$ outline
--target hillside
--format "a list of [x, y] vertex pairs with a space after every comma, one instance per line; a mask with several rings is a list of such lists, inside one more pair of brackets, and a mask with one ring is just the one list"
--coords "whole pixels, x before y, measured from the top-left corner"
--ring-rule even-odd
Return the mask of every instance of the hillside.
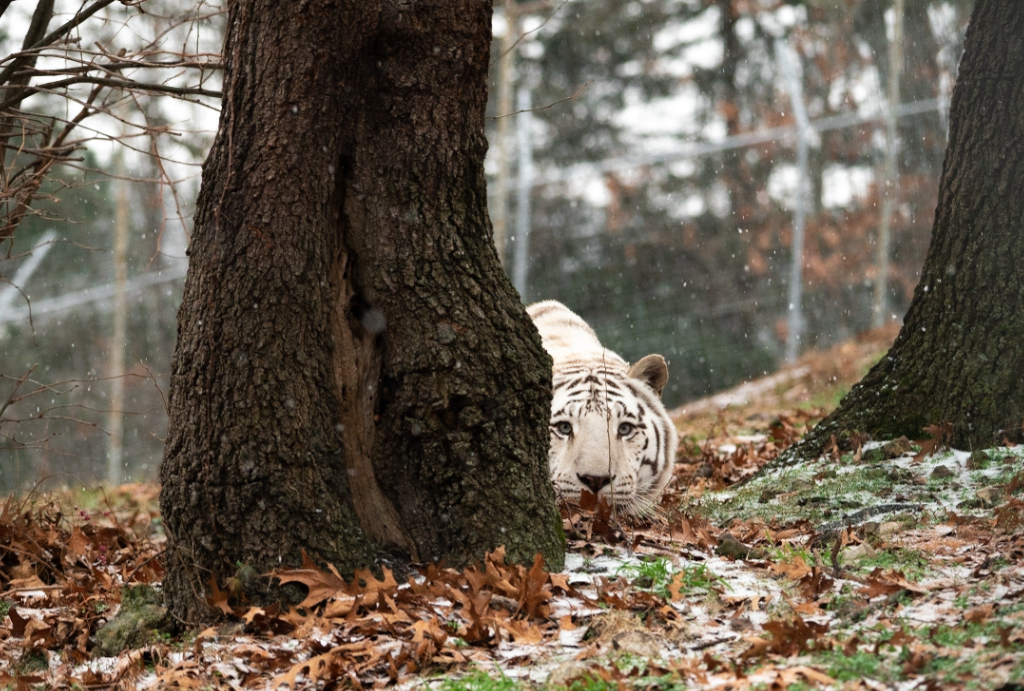
[[[244, 564], [227, 583], [210, 583], [209, 602], [225, 614], [220, 625], [207, 628], [169, 620], [159, 601], [164, 541], [153, 485], [8, 499], [0, 509], [0, 683], [14, 688], [251, 689], [429, 688], [444, 691], [621, 691], [712, 689], [1019, 689], [1024, 675], [1024, 500], [1024, 453], [1020, 447], [969, 453], [935, 447], [928, 455], [909, 442], [865, 444], [859, 451], [757, 478], [753, 472], [799, 436], [887, 347], [890, 331], [805, 356], [797, 365], [676, 412], [684, 438], [673, 484], [658, 514], [645, 521], [628, 520], [607, 510], [562, 506], [569, 553], [563, 573], [547, 573], [542, 564], [506, 565], [500, 548], [479, 565], [459, 572], [439, 565], [413, 565], [408, 578], [386, 569], [346, 579], [311, 562], [265, 574], [247, 573]], [[235, 597], [240, 579], [266, 577], [301, 585], [306, 600], [290, 607], [255, 607]]]

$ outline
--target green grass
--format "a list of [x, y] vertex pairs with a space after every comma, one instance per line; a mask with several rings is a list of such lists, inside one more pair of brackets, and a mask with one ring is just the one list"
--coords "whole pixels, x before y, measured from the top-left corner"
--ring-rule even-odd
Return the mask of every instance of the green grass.
[[858, 567], [869, 572], [876, 568], [889, 569], [895, 569], [903, 573], [905, 577], [912, 581], [918, 581], [931, 571], [929, 560], [924, 554], [918, 551], [897, 547], [877, 551], [876, 556], [860, 559], [857, 563]]
[[706, 564], [698, 564], [691, 567], [685, 567], [682, 571], [682, 586], [684, 590], [688, 592], [697, 591], [711, 591], [716, 584], [728, 590], [732, 589], [725, 580], [711, 571]]
[[40, 651], [34, 650], [24, 653], [14, 666], [14, 668], [18, 675], [24, 675], [28, 676], [40, 672], [46, 671], [49, 667], [47, 657]]
[[625, 576], [630, 579], [633, 586], [656, 593], [665, 597], [670, 597], [668, 587], [672, 580], [672, 568], [670, 562], [664, 556], [653, 560], [647, 560], [634, 564], [625, 564], [616, 570], [616, 576]]
[[659, 558], [634, 564], [625, 564], [616, 571], [616, 576], [623, 575], [630, 579], [633, 586], [659, 595], [667, 599], [671, 598], [670, 586], [677, 576], [681, 576], [681, 587], [685, 592], [711, 591], [716, 585], [730, 589], [727, 583], [720, 577], [715, 574], [703, 563], [684, 567], [675, 573], [668, 559], [659, 556]]
[[613, 681], [604, 680], [597, 676], [585, 676], [578, 679], [572, 680], [567, 687], [570, 691], [616, 691], [619, 685]]
[[476, 670], [463, 677], [456, 679], [446, 679], [439, 687], [440, 691], [521, 691], [524, 687], [518, 682], [503, 675], [497, 678], [493, 677], [481, 670]]

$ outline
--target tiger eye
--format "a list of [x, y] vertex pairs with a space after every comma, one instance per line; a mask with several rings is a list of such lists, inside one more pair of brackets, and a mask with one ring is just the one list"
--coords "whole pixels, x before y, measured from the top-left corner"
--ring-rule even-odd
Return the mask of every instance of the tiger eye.
[[568, 422], [564, 421], [556, 424], [556, 431], [560, 434], [564, 436], [569, 436], [572, 432], [572, 425]]
[[635, 427], [632, 423], [624, 422], [619, 425], [618, 430], [618, 435], [624, 437], [631, 435], [635, 429]]

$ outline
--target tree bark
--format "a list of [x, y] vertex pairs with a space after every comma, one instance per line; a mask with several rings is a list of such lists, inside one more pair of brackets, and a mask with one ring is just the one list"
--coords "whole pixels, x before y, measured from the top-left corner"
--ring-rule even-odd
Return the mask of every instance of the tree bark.
[[[382, 550], [461, 565], [504, 543], [512, 560], [527, 561], [540, 551], [551, 566], [561, 567], [564, 545], [546, 461], [551, 364], [492, 247], [482, 162], [487, 147], [483, 132], [491, 16], [490, 2], [451, 0], [437, 2], [283, 3], [247, 0], [231, 4], [227, 35], [224, 101], [218, 135], [203, 173], [172, 375], [169, 429], [162, 472], [161, 506], [169, 535], [166, 592], [173, 612], [188, 621], [210, 617], [204, 594], [211, 577], [222, 583], [246, 564], [259, 573], [301, 562], [301, 550], [346, 572], [372, 563]], [[249, 599], [267, 599], [273, 592], [265, 581], [246, 585]]]
[[931, 245], [903, 327], [891, 350], [805, 439], [771, 465], [776, 468], [819, 453], [834, 439], [844, 449], [853, 433], [867, 433], [880, 440], [906, 435], [912, 439], [925, 439], [925, 425], [951, 423], [951, 445], [963, 449], [991, 447], [1006, 438], [1019, 442], [1024, 411], [1024, 278], [1019, 262], [1024, 253], [1024, 192], [1019, 183], [1024, 174], [1024, 4], [979, 0], [972, 15], [950, 113], [950, 138], [944, 163]]

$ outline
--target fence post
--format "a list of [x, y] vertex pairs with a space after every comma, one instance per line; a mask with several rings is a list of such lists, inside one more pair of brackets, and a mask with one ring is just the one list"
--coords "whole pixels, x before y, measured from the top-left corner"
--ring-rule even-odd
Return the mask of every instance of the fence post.
[[779, 39], [776, 43], [777, 61], [783, 74], [797, 126], [797, 153], [798, 175], [796, 201], [794, 212], [792, 239], [792, 253], [789, 282], [789, 294], [787, 323], [786, 361], [791, 364], [798, 358], [804, 326], [802, 307], [802, 267], [808, 179], [808, 138], [810, 131], [810, 124], [803, 98], [799, 58], [794, 50]]
[[498, 81], [498, 109], [499, 119], [497, 125], [497, 171], [493, 221], [493, 236], [496, 251], [503, 267], [506, 263], [506, 244], [508, 223], [509, 139], [509, 114], [512, 109], [512, 88], [515, 45], [518, 38], [518, 17], [514, 0], [504, 0], [504, 13], [506, 28], [501, 44], [502, 53], [499, 60]]
[[872, 314], [872, 326], [876, 328], [885, 324], [887, 311], [889, 260], [891, 240], [891, 222], [899, 194], [898, 165], [897, 109], [900, 101], [900, 90], [899, 79], [902, 56], [903, 26], [903, 0], [893, 0], [893, 37], [889, 47], [888, 99], [886, 118], [886, 148], [884, 160], [884, 189], [885, 195], [882, 206], [877, 245], [877, 257], [878, 275], [875, 286]]
[[517, 98], [517, 130], [519, 153], [519, 166], [517, 180], [517, 200], [515, 246], [515, 255], [513, 283], [524, 303], [528, 302], [527, 291], [531, 213], [530, 197], [533, 179], [532, 140], [532, 103], [531, 94], [528, 88], [520, 87]]
[[113, 259], [114, 277], [113, 324], [108, 356], [108, 375], [110, 379], [110, 395], [107, 428], [108, 438], [107, 481], [111, 487], [119, 486], [123, 480], [123, 426], [125, 391], [125, 353], [127, 333], [127, 255], [129, 238], [130, 216], [128, 193], [127, 171], [124, 159], [124, 143], [116, 142], [115, 166], [116, 180]]

